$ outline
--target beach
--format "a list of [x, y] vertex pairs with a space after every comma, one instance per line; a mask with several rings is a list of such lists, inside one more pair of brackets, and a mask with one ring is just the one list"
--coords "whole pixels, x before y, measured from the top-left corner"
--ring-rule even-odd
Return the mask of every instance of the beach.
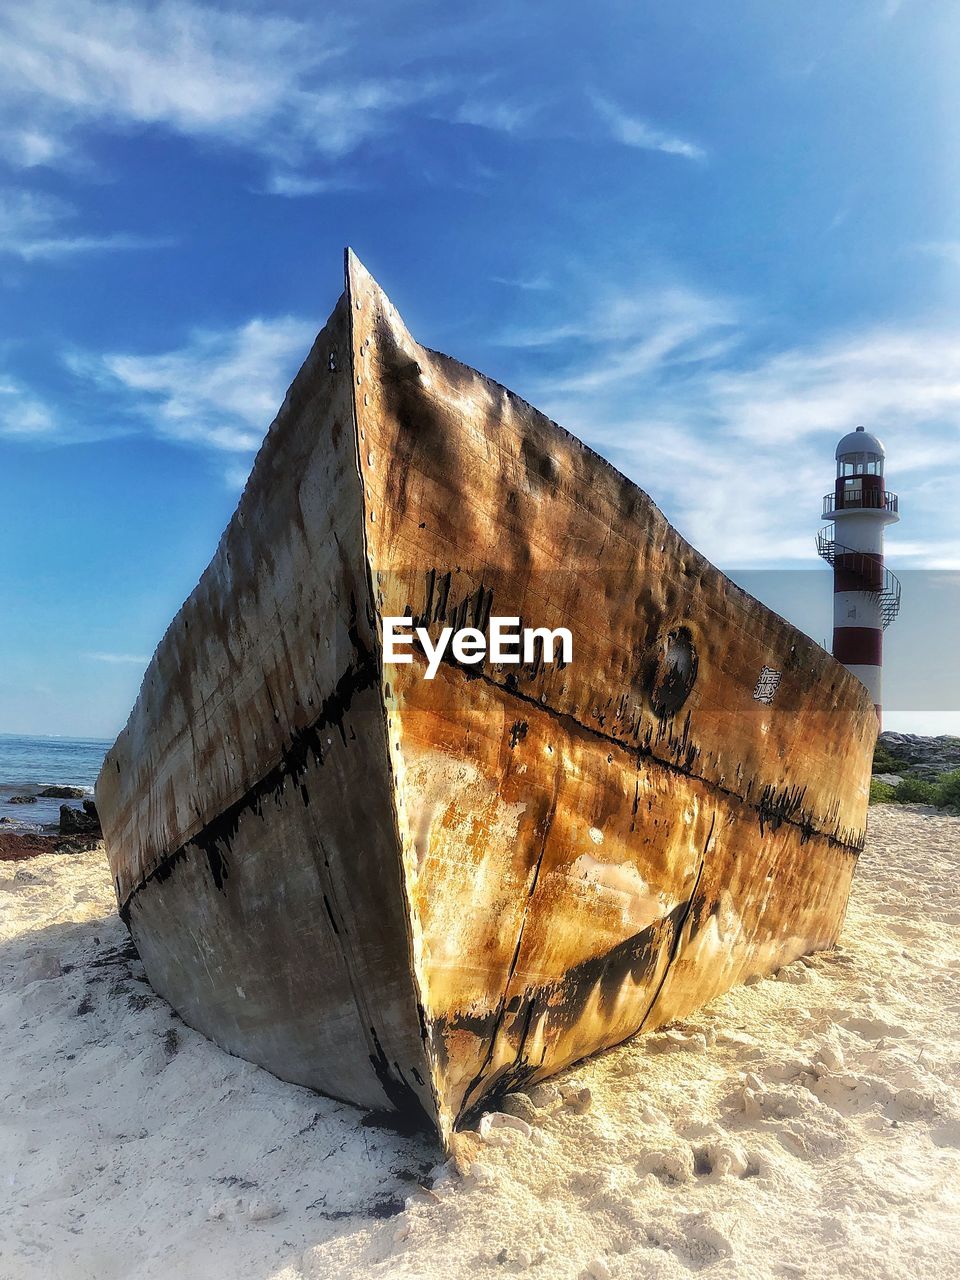
[[960, 1275], [960, 952], [960, 819], [924, 807], [875, 806], [840, 945], [722, 997], [682, 1024], [633, 1040], [530, 1092], [460, 1139], [452, 1162], [429, 1140], [366, 1125], [363, 1113], [283, 1082], [225, 1053], [181, 1022], [151, 990], [119, 919], [102, 850], [0, 863], [0, 1148], [8, 1209], [0, 1218], [0, 1272], [5, 1280], [143, 1280], [179, 1276], [244, 1280], [521, 1275], [547, 1278], [710, 1277], [942, 1278]]

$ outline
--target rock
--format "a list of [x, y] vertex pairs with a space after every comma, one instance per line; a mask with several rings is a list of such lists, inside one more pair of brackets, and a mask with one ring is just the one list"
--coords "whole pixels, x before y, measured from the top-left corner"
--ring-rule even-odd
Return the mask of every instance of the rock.
[[59, 854], [76, 854], [91, 851], [99, 846], [101, 839], [99, 832], [89, 834], [55, 838], [54, 851]]
[[43, 788], [38, 794], [42, 798], [75, 799], [82, 799], [85, 794], [83, 787], [71, 786], [61, 786], [54, 785]]
[[264, 1198], [254, 1198], [249, 1203], [246, 1210], [246, 1216], [249, 1221], [254, 1222], [268, 1221], [279, 1216], [283, 1213], [283, 1207], [277, 1202]]
[[527, 1088], [526, 1093], [530, 1100], [537, 1109], [542, 1111], [552, 1109], [560, 1100], [560, 1091], [554, 1083], [544, 1083]]
[[586, 1280], [610, 1280], [611, 1274], [610, 1268], [604, 1259], [598, 1257], [592, 1260], [586, 1268], [583, 1274]]
[[478, 1132], [481, 1139], [487, 1141], [495, 1131], [508, 1129], [518, 1132], [525, 1138], [530, 1138], [532, 1131], [531, 1125], [519, 1117], [503, 1112], [489, 1112], [482, 1116], [478, 1125]]
[[592, 1095], [589, 1088], [580, 1084], [572, 1083], [560, 1086], [560, 1091], [564, 1106], [579, 1115], [585, 1114], [590, 1108], [592, 1101]]
[[516, 1092], [505, 1095], [502, 1099], [500, 1105], [503, 1112], [516, 1117], [530, 1124], [535, 1123], [538, 1118], [538, 1109], [530, 1098], [524, 1093]]
[[65, 835], [87, 834], [91, 833], [100, 834], [100, 823], [94, 803], [88, 799], [80, 810], [65, 804], [60, 806], [60, 833]]
[[934, 780], [941, 774], [960, 768], [960, 738], [949, 735], [931, 736], [885, 732], [878, 737], [878, 753], [886, 767], [891, 759], [898, 767], [923, 779]]
[[12, 804], [20, 805], [37, 803], [37, 795], [18, 795], [10, 797], [7, 801], [8, 804]]

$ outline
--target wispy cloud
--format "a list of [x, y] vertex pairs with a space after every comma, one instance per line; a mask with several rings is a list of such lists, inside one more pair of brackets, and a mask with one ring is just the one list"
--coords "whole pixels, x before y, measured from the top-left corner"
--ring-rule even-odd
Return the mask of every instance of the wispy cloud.
[[696, 143], [665, 130], [657, 125], [628, 113], [607, 98], [593, 94], [592, 101], [595, 108], [605, 123], [611, 136], [617, 141], [629, 147], [683, 157], [692, 161], [702, 161], [706, 159], [706, 150]]
[[176, 243], [172, 238], [141, 236], [129, 233], [116, 233], [108, 236], [97, 237], [93, 236], [54, 237], [32, 242], [28, 241], [8, 248], [0, 243], [0, 252], [8, 251], [15, 254], [25, 261], [52, 260], [90, 252], [109, 252], [164, 248], [169, 247]]
[[646, 489], [697, 547], [722, 564], [741, 566], [811, 560], [821, 496], [832, 487], [834, 445], [841, 434], [865, 422], [887, 442], [893, 488], [900, 490], [911, 522], [909, 540], [891, 539], [891, 549], [910, 563], [950, 565], [960, 556], [960, 523], [953, 494], [960, 477], [953, 461], [960, 432], [960, 329], [915, 331], [883, 328], [826, 336], [818, 342], [773, 351], [759, 345], [763, 323], [743, 305], [678, 286], [624, 290], [622, 283], [605, 289], [595, 286], [565, 322], [517, 329], [503, 337], [536, 352], [542, 373], [525, 387], [535, 403], [597, 448]]
[[552, 369], [548, 385], [553, 392], [586, 393], [638, 378], [669, 365], [701, 363], [726, 351], [734, 338], [737, 310], [732, 302], [713, 298], [679, 284], [628, 291], [611, 290], [588, 303], [580, 314], [562, 323], [509, 328], [500, 339], [506, 346], [553, 349], [560, 357], [560, 367]]
[[0, 436], [23, 440], [42, 440], [54, 437], [59, 427], [54, 411], [31, 391], [15, 380], [0, 374]]
[[125, 414], [162, 437], [230, 452], [249, 453], [256, 449], [280, 405], [288, 385], [316, 335], [314, 324], [291, 316], [272, 319], [253, 319], [233, 329], [195, 332], [183, 347], [160, 354], [109, 354], [101, 357], [76, 352], [68, 360], [74, 373], [97, 384]]
[[149, 656], [121, 653], [99, 652], [91, 652], [81, 655], [86, 659], [109, 664], [131, 664], [146, 667], [150, 660]]
[[435, 98], [440, 87], [434, 77], [349, 75], [341, 59], [350, 46], [349, 22], [312, 17], [309, 22], [272, 14], [229, 11], [184, 0], [163, 0], [157, 4], [116, 3], [107, 10], [96, 0], [35, 0], [34, 4], [5, 6], [0, 14], [0, 57], [4, 70], [0, 85], [0, 155], [20, 166], [61, 163], [71, 152], [77, 132], [91, 127], [114, 132], [153, 126], [190, 138], [231, 143], [252, 149], [291, 169], [313, 157], [340, 158], [372, 136], [389, 130], [394, 116], [407, 106]]
[[262, 189], [263, 194], [276, 195], [291, 198], [323, 194], [339, 193], [362, 190], [364, 185], [359, 179], [340, 174], [324, 177], [313, 176], [307, 172], [276, 170], [269, 173]]
[[472, 126], [509, 134], [529, 128], [540, 111], [538, 104], [513, 102], [500, 99], [469, 98], [456, 106], [450, 115], [451, 123]]
[[[426, 72], [423, 51], [407, 42], [387, 66], [372, 59], [361, 15], [328, 17], [312, 12], [308, 20], [263, 9], [229, 9], [188, 0], [103, 5], [99, 0], [35, 0], [0, 8], [0, 158], [19, 168], [81, 166], [88, 134], [127, 134], [151, 128], [197, 141], [246, 149], [266, 161], [265, 191], [286, 197], [315, 195], [336, 189], [338, 164], [369, 142], [388, 136], [416, 115], [508, 136], [582, 138], [596, 135], [598, 116], [608, 136], [627, 146], [697, 161], [705, 158], [704, 148], [657, 123], [631, 115], [606, 97], [595, 95], [591, 122], [560, 126], [541, 94], [504, 91], [496, 73]], [[448, 32], [434, 42], [450, 50], [462, 43], [463, 32]], [[445, 66], [439, 47], [429, 65]]]
[[[321, 64], [336, 47], [329, 33], [282, 18], [248, 16], [175, 0], [152, 5], [120, 4], [111, 6], [109, 23], [103, 6], [88, 0], [40, 0], [30, 6], [7, 6], [0, 27], [0, 47], [5, 63], [4, 96], [7, 102], [29, 96], [47, 120], [63, 124], [94, 119], [118, 123], [165, 124], [182, 133], [205, 133], [234, 129], [243, 132], [274, 114], [280, 103], [299, 91], [298, 83], [305, 72]], [[287, 62], [288, 76], [281, 75], [281, 63]]]
[[70, 233], [69, 224], [76, 212], [71, 204], [49, 194], [14, 188], [0, 189], [0, 253], [14, 256], [24, 261], [49, 260], [85, 253], [167, 247], [174, 243], [171, 239], [119, 233], [98, 236]]
[[[960, 546], [956, 547], [952, 551], [939, 540], [928, 538], [924, 539], [904, 538], [899, 534], [897, 525], [887, 536], [885, 542], [885, 550], [888, 557], [894, 557], [898, 562], [922, 561], [922, 569], [927, 570], [954, 571], [960, 568]], [[908, 563], [908, 568], [912, 570], [918, 567]]]
[[[888, 440], [896, 483], [914, 514], [910, 538], [890, 544], [908, 563], [951, 564], [960, 552], [953, 484], [932, 483], [955, 448], [960, 422], [960, 333], [882, 329], [830, 336], [810, 345], [770, 351], [756, 346], [763, 325], [744, 303], [679, 284], [599, 288], [593, 282], [588, 301], [554, 324], [518, 326], [500, 336], [500, 343], [531, 354], [544, 372], [525, 384], [531, 399], [600, 450], [650, 492], [693, 542], [720, 563], [743, 566], [785, 561], [810, 561], [821, 496], [831, 487], [834, 442], [845, 431], [864, 421]], [[313, 325], [296, 317], [252, 320], [231, 330], [195, 333], [184, 346], [164, 353], [73, 357], [72, 368], [107, 391], [114, 406], [161, 436], [226, 452], [223, 477], [231, 489], [243, 486], [249, 461], [313, 337]], [[530, 291], [528, 307], [543, 308], [537, 291]]]
[[[888, 445], [892, 486], [900, 492], [910, 521], [907, 536], [890, 538], [893, 554], [910, 564], [950, 566], [960, 561], [960, 517], [955, 500], [958, 469], [953, 460], [960, 435], [960, 328], [915, 330], [887, 326], [827, 335], [806, 344], [772, 348], [761, 317], [744, 301], [712, 295], [682, 283], [624, 285], [622, 279], [606, 287], [591, 278], [589, 288], [557, 283], [550, 320], [535, 321], [546, 300], [538, 289], [517, 291], [517, 305], [532, 318], [499, 336], [499, 360], [512, 347], [519, 389], [547, 413], [588, 441], [647, 490], [693, 543], [718, 563], [741, 567], [791, 561], [811, 563], [821, 498], [832, 486], [834, 445], [841, 434], [864, 422]], [[194, 332], [181, 346], [159, 353], [73, 354], [69, 365], [110, 408], [106, 418], [220, 454], [224, 481], [235, 490], [243, 485], [251, 458], [315, 334], [313, 323], [290, 317], [252, 319], [235, 327]], [[0, 381], [0, 431], [26, 438], [57, 439], [56, 414], [17, 381]]]
[[[919, 426], [940, 422], [960, 425], [960, 331], [877, 328], [847, 336], [841, 335], [815, 345], [775, 353], [748, 369], [719, 372], [710, 378], [707, 388], [717, 413], [746, 440], [766, 444], [854, 426], [862, 422]], [[899, 465], [903, 467], [912, 456], [920, 466], [931, 461], [915, 439]]]
[[[4, 120], [5, 128], [0, 143], [0, 156], [15, 168], [26, 169], [42, 166], [59, 165], [65, 167], [73, 167], [71, 153], [64, 139], [39, 128], [25, 127], [11, 118], [14, 113], [4, 110], [0, 116]], [[0, 104], [2, 104], [2, 88], [0, 88]]]
[[492, 282], [506, 287], [515, 288], [524, 291], [533, 291], [537, 292], [548, 290], [553, 287], [550, 277], [545, 272], [532, 275], [518, 276], [491, 276]]

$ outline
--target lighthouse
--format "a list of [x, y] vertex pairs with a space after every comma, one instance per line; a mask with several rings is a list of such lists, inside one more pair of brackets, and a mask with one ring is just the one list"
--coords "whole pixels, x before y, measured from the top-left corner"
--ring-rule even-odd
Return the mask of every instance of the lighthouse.
[[818, 532], [817, 551], [834, 569], [834, 608], [833, 655], [868, 688], [880, 718], [882, 701], [882, 631], [896, 618], [900, 605], [900, 581], [884, 565], [883, 542], [885, 526], [899, 520], [898, 496], [886, 489], [884, 474], [885, 452], [880, 440], [860, 426], [842, 438], [836, 448], [837, 469], [834, 491], [823, 498], [822, 519], [833, 521]]

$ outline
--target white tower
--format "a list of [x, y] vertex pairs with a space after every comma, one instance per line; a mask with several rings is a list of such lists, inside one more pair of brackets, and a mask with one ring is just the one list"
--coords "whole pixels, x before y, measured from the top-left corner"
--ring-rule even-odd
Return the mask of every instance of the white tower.
[[818, 533], [817, 550], [834, 568], [834, 614], [833, 655], [867, 686], [880, 718], [881, 712], [882, 633], [900, 610], [900, 582], [884, 565], [883, 548], [884, 526], [899, 519], [897, 496], [884, 488], [884, 450], [880, 441], [861, 426], [841, 439], [836, 449], [837, 473], [834, 493], [824, 496], [822, 518], [835, 521]]

